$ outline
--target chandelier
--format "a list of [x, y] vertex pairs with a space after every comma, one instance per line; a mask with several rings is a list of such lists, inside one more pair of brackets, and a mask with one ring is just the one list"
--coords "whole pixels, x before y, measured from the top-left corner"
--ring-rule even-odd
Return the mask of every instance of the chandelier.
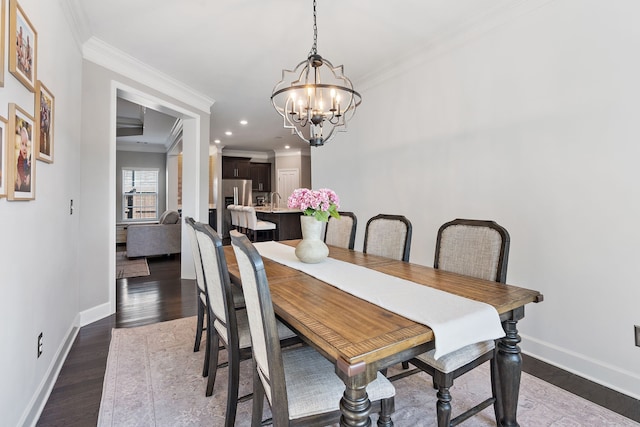
[[316, 0], [313, 0], [313, 6], [314, 38], [312, 47], [306, 60], [299, 63], [294, 70], [282, 70], [282, 80], [274, 87], [271, 97], [272, 104], [276, 110], [283, 118], [283, 126], [295, 132], [299, 137], [315, 147], [323, 145], [333, 137], [335, 131], [345, 131], [347, 123], [355, 113], [356, 108], [361, 102], [361, 95], [354, 90], [351, 82], [343, 73], [343, 65], [334, 67], [331, 62], [317, 54]]

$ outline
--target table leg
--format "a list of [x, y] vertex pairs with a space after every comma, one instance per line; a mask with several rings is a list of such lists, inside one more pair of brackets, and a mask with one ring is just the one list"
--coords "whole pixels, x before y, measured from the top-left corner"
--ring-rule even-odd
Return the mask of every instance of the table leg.
[[497, 396], [500, 415], [499, 425], [505, 427], [518, 427], [519, 425], [516, 420], [522, 364], [522, 359], [519, 346], [517, 345], [521, 340], [516, 327], [518, 320], [507, 320], [502, 323], [506, 336], [499, 340], [496, 357], [497, 371]]
[[342, 414], [340, 421], [340, 427], [367, 427], [371, 426], [371, 421], [369, 415], [371, 403], [366, 392], [366, 386], [355, 388], [347, 387], [340, 402], [340, 407]]
[[377, 374], [375, 371], [371, 372], [362, 361], [354, 365], [350, 365], [343, 360], [339, 359], [336, 364], [336, 374], [342, 379], [345, 384], [345, 391], [340, 401], [340, 407], [342, 414], [340, 421], [340, 427], [367, 427], [371, 426], [371, 420], [369, 416], [371, 405], [366, 389], [367, 384], [374, 380]]

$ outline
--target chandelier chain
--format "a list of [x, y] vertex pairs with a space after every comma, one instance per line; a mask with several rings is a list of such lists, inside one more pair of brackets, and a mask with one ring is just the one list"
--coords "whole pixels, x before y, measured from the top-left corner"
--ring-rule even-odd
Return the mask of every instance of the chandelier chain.
[[317, 0], [313, 0], [313, 43], [306, 61], [301, 61], [294, 70], [282, 70], [282, 81], [277, 83], [272, 92], [271, 99], [272, 104], [276, 110], [284, 119], [283, 126], [299, 136], [313, 147], [319, 147], [330, 141], [337, 132], [345, 131], [347, 122], [351, 119], [362, 99], [359, 93], [354, 90], [351, 82], [343, 73], [343, 66], [334, 67], [331, 62], [320, 56], [317, 52], [318, 33], [317, 16]]
[[316, 4], [317, 6], [316, 0], [314, 0], [313, 3], [313, 27], [314, 35], [312, 48], [309, 54], [309, 56], [316, 55], [317, 53], [317, 32], [316, 11]]

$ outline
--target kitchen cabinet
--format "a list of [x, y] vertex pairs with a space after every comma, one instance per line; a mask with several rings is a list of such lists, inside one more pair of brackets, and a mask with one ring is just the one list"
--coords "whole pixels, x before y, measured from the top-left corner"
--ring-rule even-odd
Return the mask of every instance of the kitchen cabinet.
[[271, 192], [271, 163], [250, 163], [250, 178], [252, 181], [252, 190], [262, 192]]
[[216, 209], [209, 208], [209, 215], [208, 219], [209, 227], [210, 225], [213, 229], [218, 230], [217, 227], [217, 213]]
[[296, 239], [301, 239], [302, 237], [301, 225], [300, 220], [301, 212], [261, 212], [257, 211], [257, 218], [261, 220], [272, 222], [276, 224], [276, 241]]
[[222, 175], [223, 179], [251, 179], [250, 172], [250, 158], [223, 156], [222, 159]]

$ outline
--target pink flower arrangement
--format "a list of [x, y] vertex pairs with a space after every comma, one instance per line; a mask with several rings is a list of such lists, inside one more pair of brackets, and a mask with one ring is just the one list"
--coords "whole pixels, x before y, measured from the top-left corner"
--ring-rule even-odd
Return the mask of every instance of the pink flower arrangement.
[[330, 216], [340, 218], [338, 211], [339, 205], [339, 199], [335, 192], [329, 189], [312, 190], [305, 188], [300, 188], [295, 190], [288, 199], [288, 207], [292, 209], [299, 209], [303, 211], [304, 215], [309, 216], [314, 216], [319, 221], [327, 222]]

